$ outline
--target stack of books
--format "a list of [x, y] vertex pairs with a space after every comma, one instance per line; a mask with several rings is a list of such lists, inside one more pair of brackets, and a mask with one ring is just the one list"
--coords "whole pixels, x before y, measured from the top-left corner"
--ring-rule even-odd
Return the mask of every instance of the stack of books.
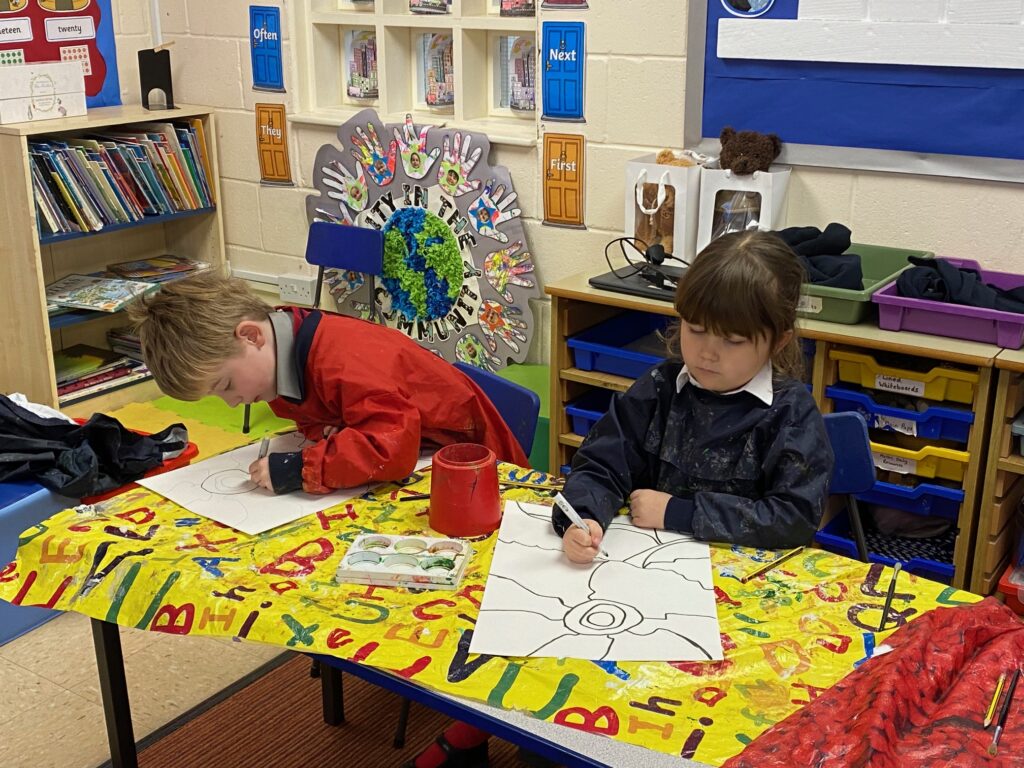
[[[136, 298], [156, 290], [160, 287], [155, 283], [89, 275], [71, 274], [45, 287], [48, 307], [48, 314], [53, 315], [62, 310], [81, 309], [110, 313], [119, 311]], [[50, 311], [51, 305], [57, 311]]]
[[152, 283], [159, 283], [182, 278], [209, 269], [209, 263], [178, 256], [167, 255], [162, 256], [107, 265], [108, 271], [119, 278]]
[[41, 235], [99, 231], [105, 226], [138, 222], [147, 217], [208, 208], [214, 205], [213, 178], [202, 121], [194, 119], [189, 121], [143, 124], [113, 133], [74, 137], [63, 136], [43, 137], [29, 143], [33, 187]]
[[117, 327], [107, 331], [107, 340], [112, 351], [139, 361], [143, 359], [140, 340], [138, 336], [131, 327]]
[[75, 345], [55, 353], [54, 358], [59, 405], [64, 406], [101, 393], [114, 390], [151, 377], [149, 371], [141, 361], [128, 356], [86, 345]]

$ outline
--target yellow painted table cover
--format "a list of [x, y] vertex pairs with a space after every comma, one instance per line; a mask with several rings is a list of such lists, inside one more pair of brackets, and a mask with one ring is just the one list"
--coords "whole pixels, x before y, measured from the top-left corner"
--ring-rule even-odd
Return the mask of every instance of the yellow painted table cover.
[[[774, 556], [774, 552], [712, 546], [715, 585], [725, 658], [722, 662], [593, 662], [569, 659], [478, 657], [467, 652], [493, 552], [496, 535], [475, 542], [476, 551], [458, 591], [420, 591], [333, 583], [335, 571], [350, 541], [361, 533], [423, 534], [427, 529], [427, 501], [394, 503], [398, 495], [429, 490], [429, 475], [414, 475], [403, 483], [383, 486], [367, 496], [252, 538], [196, 515], [142, 488], [100, 505], [64, 511], [22, 534], [17, 560], [0, 570], [0, 600], [82, 613], [112, 623], [166, 633], [236, 637], [296, 650], [328, 654], [390, 670], [427, 687], [664, 752], [719, 765], [766, 729], [827, 689], [872, 654], [881, 636], [876, 632], [891, 571], [813, 549], [743, 586], [737, 577]], [[903, 572], [898, 583], [888, 632], [935, 606], [977, 601], [981, 598]], [[547, 475], [502, 465], [501, 478], [542, 483]], [[551, 496], [528, 489], [509, 489], [505, 498], [546, 503]]]

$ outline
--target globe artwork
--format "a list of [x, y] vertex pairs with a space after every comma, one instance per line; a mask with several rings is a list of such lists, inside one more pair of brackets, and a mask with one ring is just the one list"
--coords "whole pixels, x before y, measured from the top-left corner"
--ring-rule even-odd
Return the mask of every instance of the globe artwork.
[[402, 332], [443, 357], [492, 370], [526, 359], [535, 323], [528, 299], [541, 296], [508, 169], [487, 164], [490, 145], [486, 136], [472, 132], [414, 124], [410, 115], [402, 123], [382, 124], [374, 110], [365, 109], [337, 129], [338, 143], [321, 146], [315, 158], [313, 180], [316, 192], [306, 199], [308, 221], [325, 221], [341, 226], [372, 227], [383, 234], [383, 270], [375, 279], [372, 296], [368, 276], [351, 271], [327, 270], [324, 280], [341, 313], [378, 321]]

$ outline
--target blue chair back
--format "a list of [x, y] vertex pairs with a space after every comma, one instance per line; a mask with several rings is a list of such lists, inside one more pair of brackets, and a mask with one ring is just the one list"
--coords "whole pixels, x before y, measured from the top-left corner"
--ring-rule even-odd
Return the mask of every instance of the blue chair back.
[[505, 379], [484, 369], [461, 362], [454, 362], [455, 367], [475, 382], [485, 393], [500, 414], [526, 455], [530, 454], [534, 440], [540, 409], [540, 398], [536, 393], [519, 384]]
[[874, 484], [876, 477], [867, 424], [862, 414], [854, 411], [826, 414], [824, 420], [827, 434], [835, 457], [835, 463], [830, 485], [830, 494], [852, 494], [868, 492]]
[[376, 310], [374, 277], [383, 274], [383, 234], [379, 230], [363, 227], [335, 224], [319, 221], [312, 223], [308, 232], [305, 256], [307, 262], [318, 267], [318, 273], [315, 294], [315, 306], [319, 306], [325, 267], [367, 274], [369, 283], [370, 319], [376, 321]]

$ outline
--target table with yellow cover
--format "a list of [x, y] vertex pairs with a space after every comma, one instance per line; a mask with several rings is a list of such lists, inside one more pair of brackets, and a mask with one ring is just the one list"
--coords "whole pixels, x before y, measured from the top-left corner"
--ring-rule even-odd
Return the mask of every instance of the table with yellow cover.
[[[717, 765], [741, 750], [744, 745], [837, 682], [872, 653], [885, 635], [935, 606], [974, 602], [980, 598], [909, 574], [901, 573], [885, 633], [877, 632], [891, 571], [812, 549], [744, 585], [738, 577], [775, 556], [773, 552], [713, 545], [712, 559], [724, 657], [720, 662], [594, 662], [572, 659], [475, 657], [468, 650], [497, 535], [474, 541], [475, 552], [458, 590], [414, 590], [335, 583], [335, 571], [351, 540], [362, 533], [423, 534], [427, 529], [427, 501], [395, 503], [402, 494], [429, 492], [429, 472], [257, 536], [248, 536], [196, 515], [146, 489], [136, 489], [100, 505], [64, 511], [22, 534], [16, 561], [0, 569], [0, 600], [82, 613], [103, 622], [167, 633], [241, 638], [293, 650], [329, 655], [392, 671], [417, 685], [644, 747]], [[502, 464], [501, 479], [543, 483], [549, 476]], [[514, 487], [504, 492], [506, 498], [550, 504], [547, 492]]]

